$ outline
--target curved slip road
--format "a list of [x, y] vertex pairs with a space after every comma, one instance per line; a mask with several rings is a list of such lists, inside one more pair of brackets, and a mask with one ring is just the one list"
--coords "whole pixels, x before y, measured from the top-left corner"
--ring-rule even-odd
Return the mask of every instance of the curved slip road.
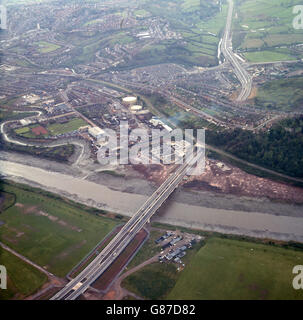
[[222, 42], [221, 48], [224, 56], [231, 64], [234, 70], [236, 75], [240, 82], [242, 86], [242, 90], [237, 98], [237, 101], [245, 101], [250, 95], [252, 88], [252, 80], [250, 76], [246, 70], [240, 64], [232, 50], [232, 43], [231, 30], [234, 4], [233, 0], [228, 0], [229, 5], [226, 25], [225, 32]]

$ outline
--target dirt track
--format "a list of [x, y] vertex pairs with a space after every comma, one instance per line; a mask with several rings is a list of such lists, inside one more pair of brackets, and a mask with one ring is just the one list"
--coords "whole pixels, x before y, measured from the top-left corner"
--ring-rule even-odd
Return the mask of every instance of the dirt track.
[[[103, 300], [122, 300], [125, 296], [130, 295], [134, 296], [134, 294], [123, 288], [121, 286], [122, 281], [127, 277], [135, 272], [136, 272], [146, 266], [157, 261], [158, 261], [158, 255], [155, 256], [145, 261], [139, 265], [129, 270], [123, 274], [113, 283], [108, 292], [104, 297]], [[134, 297], [141, 300], [143, 298], [136, 296]]]

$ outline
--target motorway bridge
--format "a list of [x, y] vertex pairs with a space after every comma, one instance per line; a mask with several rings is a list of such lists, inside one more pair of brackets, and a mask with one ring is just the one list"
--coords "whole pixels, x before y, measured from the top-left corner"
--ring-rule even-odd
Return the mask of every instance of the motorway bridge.
[[205, 152], [202, 152], [197, 155], [193, 154], [173, 173], [167, 179], [148, 199], [141, 207], [123, 227], [120, 231], [93, 261], [77, 276], [67, 284], [64, 288], [51, 298], [51, 300], [74, 300], [86, 291], [110, 266], [134, 238], [135, 236], [144, 226], [167, 199], [178, 186], [185, 176], [192, 173], [198, 161], [205, 161], [202, 158]]

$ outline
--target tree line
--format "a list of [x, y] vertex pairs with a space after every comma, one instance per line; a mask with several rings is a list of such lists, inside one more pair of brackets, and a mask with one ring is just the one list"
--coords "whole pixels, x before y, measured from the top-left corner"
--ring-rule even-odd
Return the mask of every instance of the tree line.
[[257, 133], [240, 129], [226, 130], [220, 132], [211, 130], [207, 130], [206, 135], [206, 143], [216, 146], [243, 159], [285, 174], [296, 177], [303, 177], [303, 116], [295, 118], [284, 120], [275, 125], [268, 131]]

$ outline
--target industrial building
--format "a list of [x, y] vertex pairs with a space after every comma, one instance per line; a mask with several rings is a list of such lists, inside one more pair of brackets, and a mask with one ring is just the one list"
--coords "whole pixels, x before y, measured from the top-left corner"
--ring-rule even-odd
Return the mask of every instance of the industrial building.
[[178, 237], [173, 239], [170, 243], [172, 245], [174, 245], [178, 242], [182, 240], [182, 236], [180, 236]]
[[158, 126], [162, 126], [163, 128], [169, 132], [171, 132], [173, 129], [164, 123], [163, 121], [156, 117], [153, 117], [150, 121], [151, 124], [156, 127]]
[[174, 233], [170, 231], [167, 231], [166, 234], [165, 234], [156, 240], [155, 241], [156, 244], [159, 244], [161, 242], [174, 235]]
[[101, 128], [97, 127], [90, 127], [88, 131], [91, 136], [97, 140], [98, 140], [103, 136], [105, 132]]
[[182, 246], [182, 247], [175, 250], [171, 253], [170, 253], [165, 256], [168, 261], [169, 261], [175, 258], [176, 257], [177, 257], [181, 258], [185, 256], [186, 254], [187, 247], [186, 246]]

